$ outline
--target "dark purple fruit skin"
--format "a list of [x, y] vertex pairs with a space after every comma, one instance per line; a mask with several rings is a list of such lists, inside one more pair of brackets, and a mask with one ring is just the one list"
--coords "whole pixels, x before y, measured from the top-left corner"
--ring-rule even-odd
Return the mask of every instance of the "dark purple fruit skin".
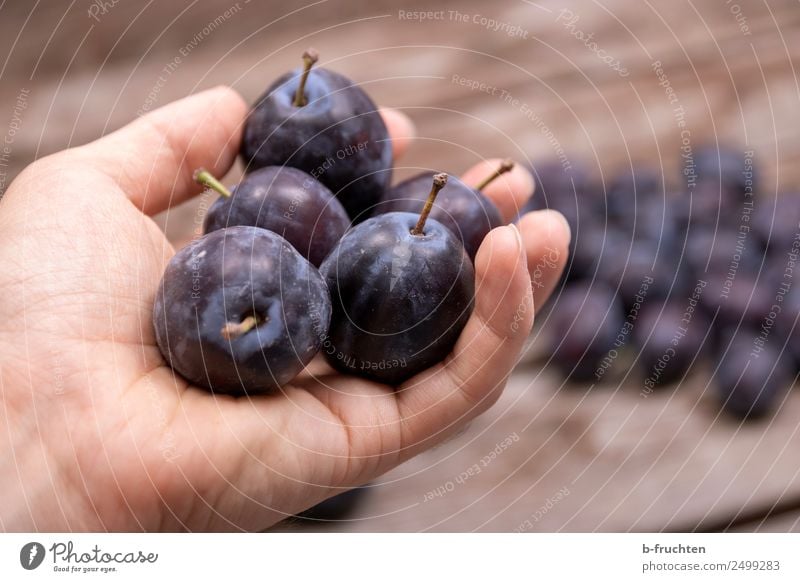
[[639, 213], [643, 211], [642, 204], [656, 198], [663, 199], [663, 181], [662, 174], [657, 169], [646, 166], [635, 166], [621, 172], [610, 181], [606, 194], [606, 207], [609, 220], [626, 229], [630, 229], [635, 222]]
[[622, 249], [620, 254], [608, 256], [614, 261], [608, 260], [604, 270], [598, 272], [598, 277], [610, 287], [616, 289], [627, 311], [634, 308], [635, 304], [674, 297], [682, 297], [689, 286], [690, 281], [679, 265], [680, 251], [673, 248], [667, 239], [661, 243], [647, 240], [629, 242], [628, 248]]
[[573, 231], [570, 244], [570, 252], [568, 261], [568, 281], [574, 281], [592, 279], [606, 276], [630, 251], [631, 242], [614, 229], [602, 224], [596, 224], [592, 221], [584, 220], [579, 230]]
[[635, 322], [634, 337], [638, 350], [638, 360], [645, 374], [648, 386], [662, 386], [682, 379], [695, 361], [699, 361], [701, 353], [708, 338], [710, 322], [695, 304], [692, 312], [687, 315], [688, 304], [676, 301], [663, 304], [644, 305]]
[[[218, 394], [253, 395], [276, 391], [295, 377], [316, 354], [327, 331], [331, 313], [330, 297], [320, 273], [279, 235], [257, 227], [235, 226], [210, 233], [184, 247], [169, 261], [156, 296], [153, 317], [157, 342], [164, 357], [173, 369], [192, 383], [205, 387]], [[221, 333], [226, 321], [240, 321], [254, 312], [268, 320], [237, 338], [228, 340]]]
[[690, 192], [679, 197], [676, 206], [680, 220], [691, 227], [716, 228], [739, 227], [736, 223], [740, 216], [741, 200], [737, 199], [736, 194], [727, 190], [725, 186], [711, 180], [700, 180]]
[[587, 215], [590, 219], [595, 215], [605, 216], [604, 202], [601, 189], [594, 188], [591, 182], [588, 169], [580, 165], [572, 165], [566, 170], [560, 161], [545, 161], [530, 168], [535, 182], [534, 193], [521, 210], [520, 215], [533, 211], [547, 208], [557, 210], [566, 218], [574, 233], [578, 224], [578, 216], [582, 219]]
[[794, 286], [782, 302], [781, 311], [776, 319], [775, 332], [779, 342], [785, 342], [785, 349], [791, 357], [793, 361], [795, 371], [800, 373], [800, 288]]
[[221, 197], [212, 204], [206, 216], [204, 229], [206, 233], [232, 226], [254, 226], [272, 231], [282, 236], [317, 268], [350, 226], [350, 220], [342, 205], [325, 186], [304, 172], [290, 167], [270, 166], [251, 172], [232, 191], [232, 197]]
[[358, 506], [363, 500], [367, 492], [367, 487], [358, 487], [338, 494], [321, 502], [297, 515], [298, 518], [304, 521], [338, 521], [346, 518], [353, 513]]
[[585, 382], [595, 380], [602, 361], [614, 347], [624, 323], [623, 307], [612, 290], [601, 284], [585, 284], [579, 283], [568, 286], [558, 297], [547, 324], [550, 329], [552, 362], [567, 379], [577, 382]]
[[785, 263], [786, 253], [790, 252], [795, 241], [800, 223], [800, 192], [782, 192], [775, 198], [760, 198], [753, 213], [752, 228], [770, 254]]
[[718, 368], [716, 372], [716, 385], [723, 409], [740, 420], [752, 420], [765, 417], [772, 413], [778, 403], [779, 399], [792, 383], [793, 372], [787, 357], [780, 353], [779, 349], [768, 341], [755, 356], [754, 351], [758, 334], [742, 327], [734, 332], [730, 330], [727, 334], [730, 339], [721, 343]]
[[298, 68], [277, 79], [258, 100], [249, 113], [244, 130], [241, 154], [248, 171], [268, 166], [286, 165], [303, 170], [322, 182], [337, 196], [353, 220], [363, 220], [379, 200], [391, 182], [392, 148], [387, 129], [375, 105], [368, 95], [343, 75], [321, 68], [312, 68], [305, 87], [307, 105], [295, 107], [292, 102], [302, 73]]
[[729, 147], [718, 147], [714, 145], [707, 145], [696, 149], [694, 153], [695, 170], [698, 183], [708, 181], [715, 185], [724, 198], [740, 202], [745, 194], [754, 192], [758, 186], [758, 178], [752, 158], [747, 164], [746, 152]]
[[451, 351], [472, 311], [474, 296], [474, 269], [462, 245], [446, 226], [429, 218], [425, 225], [424, 234], [417, 236], [410, 233], [419, 217], [410, 213], [388, 213], [369, 219], [350, 230], [319, 268], [330, 290], [333, 307], [329, 339], [323, 344], [323, 352], [331, 365], [341, 371], [395, 386], [444, 359]]
[[[689, 231], [681, 261], [690, 275], [694, 280], [703, 279], [717, 279], [735, 268], [736, 272], [753, 273], [758, 273], [761, 268], [764, 252], [756, 236], [743, 236], [735, 230], [730, 228], [723, 228], [715, 229], [708, 227], [693, 226]], [[738, 267], [733, 263], [738, 261]]]
[[714, 272], [707, 275], [708, 285], [701, 299], [701, 303], [710, 317], [716, 316], [715, 322], [721, 329], [729, 326], [735, 327], [741, 324], [755, 327], [760, 326], [764, 319], [768, 315], [775, 300], [777, 292], [775, 284], [763, 274], [740, 268], [731, 281], [729, 272]]
[[[473, 261], [484, 238], [492, 229], [503, 225], [502, 220], [498, 209], [488, 198], [479, 191], [468, 186], [456, 178], [451, 176], [446, 185], [438, 194], [430, 216], [450, 229], [462, 242], [469, 256]], [[375, 210], [375, 215], [391, 212], [401, 212], [420, 213], [430, 193], [434, 172], [425, 172], [397, 184], [386, 193], [381, 203]]]

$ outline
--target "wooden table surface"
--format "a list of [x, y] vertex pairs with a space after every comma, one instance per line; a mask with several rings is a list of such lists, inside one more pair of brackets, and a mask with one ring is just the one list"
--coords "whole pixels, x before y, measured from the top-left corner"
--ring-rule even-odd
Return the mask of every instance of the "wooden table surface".
[[[514, 0], [495, 2], [350, 2], [331, 0], [295, 9], [281, 2], [119, 2], [91, 18], [91, 2], [0, 3], [0, 119], [13, 119], [19, 96], [25, 96], [0, 187], [35, 157], [86, 141], [129, 122], [149, 100], [155, 106], [218, 83], [232, 84], [252, 102], [276, 75], [298, 64], [300, 52], [310, 44], [320, 50], [323, 62], [362, 83], [378, 102], [403, 109], [417, 122], [418, 136], [396, 177], [430, 166], [456, 173], [487, 156], [509, 156], [533, 166], [562, 154], [570, 163], [584, 163], [600, 180], [633, 163], [652, 163], [677, 185], [683, 139], [693, 147], [717, 141], [755, 150], [766, 194], [800, 185], [800, 87], [794, 65], [800, 55], [800, 6], [796, 0], [759, 3], [613, 0], [565, 2]], [[698, 372], [677, 390], [640, 398], [636, 375], [590, 390], [562, 385], [536, 338], [499, 404], [459, 437], [382, 477], [352, 520], [313, 528], [341, 531], [598, 531], [719, 529], [734, 521], [736, 530], [798, 531], [800, 500], [800, 401], [793, 392], [773, 420], [743, 427], [720, 415], [708, 394], [708, 374]], [[178, 244], [192, 237], [198, 208], [195, 200], [157, 218]], [[416, 10], [441, 11], [439, 19], [420, 22], [407, 14]], [[287, 522], [278, 529], [296, 530], [305, 526]], [[490, 455], [507, 438], [511, 444]]]

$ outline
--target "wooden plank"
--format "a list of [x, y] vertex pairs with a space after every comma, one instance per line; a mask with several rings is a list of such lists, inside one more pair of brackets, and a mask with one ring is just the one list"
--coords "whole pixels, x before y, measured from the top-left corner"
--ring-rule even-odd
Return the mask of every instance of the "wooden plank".
[[[796, 420], [800, 414], [800, 398], [793, 393], [773, 420], [764, 424], [741, 426], [718, 414], [705, 386], [706, 373], [699, 373], [678, 389], [642, 398], [634, 382], [585, 389], [563, 386], [558, 377], [535, 366], [517, 371], [498, 405], [460, 437], [404, 465], [379, 481], [351, 521], [311, 527], [330, 531], [688, 531], [703, 521], [729, 519], [747, 506], [800, 493], [800, 477], [795, 452], [800, 443]], [[487, 462], [485, 458], [510, 435], [520, 439]], [[291, 529], [306, 527], [290, 523]]]
[[727, 531], [742, 533], [750, 532], [769, 533], [791, 533], [800, 532], [800, 511], [793, 511], [766, 519], [731, 528]]

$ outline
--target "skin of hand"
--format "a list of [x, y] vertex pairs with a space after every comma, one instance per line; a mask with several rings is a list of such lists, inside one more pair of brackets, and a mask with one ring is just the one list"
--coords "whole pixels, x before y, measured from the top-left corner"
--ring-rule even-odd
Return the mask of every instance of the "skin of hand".
[[[174, 250], [151, 217], [200, 193], [191, 175], [199, 166], [223, 176], [235, 161], [248, 106], [231, 88], [218, 87], [169, 104], [94, 142], [37, 160], [17, 177], [0, 203], [0, 291], [0, 451], [0, 530], [9, 531], [261, 530], [340, 491], [369, 481], [454, 434], [497, 400], [530, 332], [535, 306], [545, 302], [565, 265], [570, 234], [564, 218], [552, 211], [529, 212], [514, 225], [497, 228], [486, 237], [476, 258], [476, 298], [474, 312], [449, 358], [396, 389], [333, 372], [319, 357], [280, 395], [252, 398], [219, 397], [189, 385], [168, 367], [156, 345], [152, 323], [153, 300], [163, 271]], [[492, 183], [486, 191], [509, 222], [533, 191], [533, 180], [519, 167]], [[413, 139], [413, 125], [401, 112], [384, 110], [397, 159]], [[476, 184], [498, 161], [488, 160], [467, 172], [463, 180]]]

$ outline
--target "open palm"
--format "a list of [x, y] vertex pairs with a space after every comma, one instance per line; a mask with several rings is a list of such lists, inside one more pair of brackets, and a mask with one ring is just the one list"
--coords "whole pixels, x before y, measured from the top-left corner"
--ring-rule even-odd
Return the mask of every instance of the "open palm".
[[[365, 483], [451, 434], [497, 399], [529, 333], [534, 309], [551, 291], [565, 262], [569, 231], [559, 215], [546, 211], [525, 215], [516, 227], [496, 228], [485, 240], [476, 259], [476, 301], [474, 313], [449, 359], [396, 389], [336, 373], [319, 358], [280, 395], [252, 398], [219, 397], [188, 385], [167, 366], [157, 348], [152, 327], [152, 303], [164, 266], [175, 251], [149, 216], [198, 194], [191, 172], [202, 165], [222, 176], [234, 162], [247, 105], [229, 88], [218, 88], [175, 102], [95, 142], [38, 160], [19, 175], [0, 204], [0, 395], [0, 446], [9, 453], [0, 457], [0, 528], [7, 530], [87, 530], [262, 529], [343, 489]], [[523, 170], [500, 178], [487, 190], [508, 220], [533, 189], [531, 179]], [[384, 112], [398, 156], [410, 136], [410, 124], [401, 114]], [[488, 161], [465, 175], [466, 182], [477, 182], [490, 167]], [[529, 266], [538, 276], [532, 289]]]

